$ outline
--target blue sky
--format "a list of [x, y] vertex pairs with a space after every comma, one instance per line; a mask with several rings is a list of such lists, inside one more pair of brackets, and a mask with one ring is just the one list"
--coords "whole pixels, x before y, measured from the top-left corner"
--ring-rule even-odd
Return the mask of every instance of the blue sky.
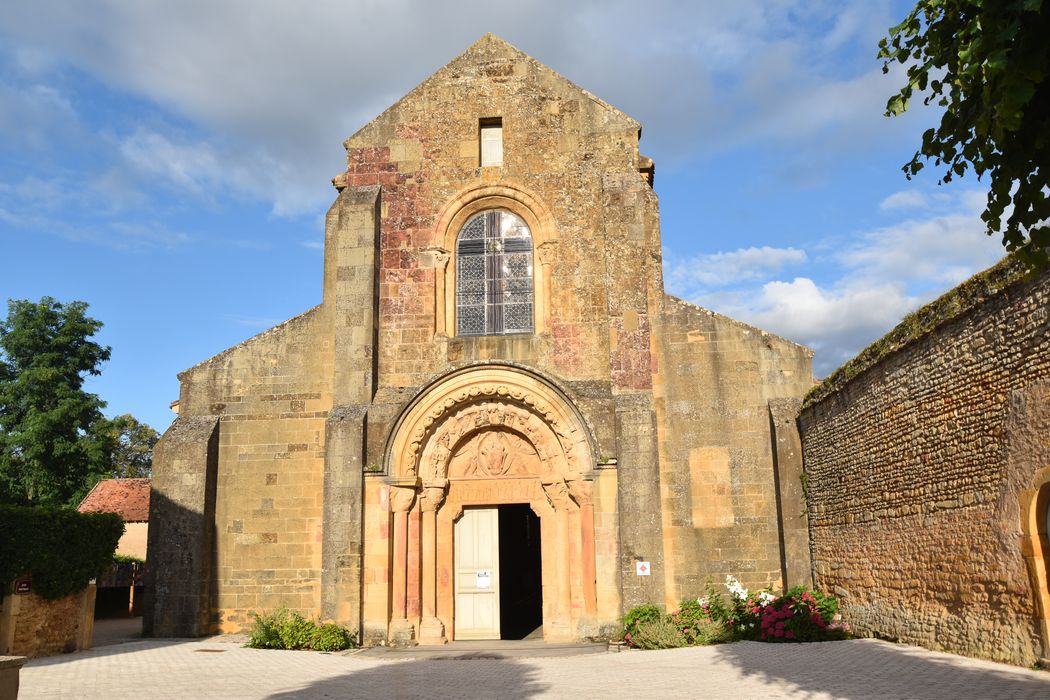
[[885, 101], [902, 79], [897, 71], [885, 77], [875, 56], [879, 37], [906, 13], [910, 2], [743, 0], [732, 2], [430, 2], [419, 0], [316, 2], [64, 2], [8, 0], [0, 9], [0, 298], [84, 300], [105, 326], [100, 339], [113, 348], [112, 360], [89, 386], [107, 401], [109, 415], [129, 412], [163, 431], [173, 417], [167, 406], [179, 393], [175, 373], [320, 302], [322, 215], [335, 194], [328, 180], [343, 168], [342, 140], [486, 32], [491, 30], [643, 123], [642, 151], [656, 160], [668, 292], [814, 347], [816, 375], [826, 374], [892, 327], [904, 314], [1002, 256], [998, 240], [985, 237], [978, 217], [986, 190], [971, 177], [940, 188], [931, 168], [909, 183], [900, 170], [938, 115], [925, 108], [893, 120], [883, 117]]

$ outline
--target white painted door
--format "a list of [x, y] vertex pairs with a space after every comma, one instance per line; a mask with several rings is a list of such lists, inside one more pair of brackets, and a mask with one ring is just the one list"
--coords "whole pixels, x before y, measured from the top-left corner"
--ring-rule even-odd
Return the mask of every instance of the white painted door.
[[500, 639], [498, 508], [467, 508], [455, 526], [454, 538], [455, 556], [455, 608], [454, 615], [456, 639]]

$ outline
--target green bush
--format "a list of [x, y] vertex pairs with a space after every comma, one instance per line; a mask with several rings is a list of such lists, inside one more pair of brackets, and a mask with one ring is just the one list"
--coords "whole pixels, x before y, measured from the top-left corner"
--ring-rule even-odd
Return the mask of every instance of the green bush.
[[266, 615], [252, 614], [254, 621], [250, 631], [247, 646], [251, 648], [276, 649], [284, 649], [278, 628], [280, 618], [287, 615], [287, 610], [283, 608]]
[[129, 565], [133, 564], [141, 566], [145, 564], [145, 560], [133, 555], [115, 553], [113, 556], [113, 562], [118, 565]]
[[34, 592], [47, 599], [58, 599], [81, 590], [93, 579], [104, 573], [113, 562], [114, 552], [125, 527], [120, 515], [110, 513], [81, 513], [68, 508], [0, 505], [0, 582], [0, 597], [7, 593], [13, 581], [21, 575], [31, 575]]
[[249, 639], [246, 646], [253, 648], [286, 649], [312, 649], [320, 651], [336, 651], [354, 647], [355, 635], [345, 628], [333, 623], [319, 624], [283, 607], [265, 615], [253, 614], [254, 622], [249, 634]]
[[665, 615], [662, 610], [655, 605], [651, 604], [644, 604], [628, 611], [623, 618], [624, 630], [622, 636], [624, 641], [633, 646], [633, 638], [637, 633], [640, 624], [647, 622], [652, 622], [664, 619]]
[[354, 640], [350, 632], [345, 628], [333, 623], [325, 623], [315, 629], [310, 644], [312, 649], [318, 651], [339, 651], [354, 647]]
[[702, 603], [700, 599], [686, 599], [680, 605], [679, 610], [670, 615], [670, 620], [680, 632], [688, 645], [692, 646], [716, 644], [730, 641], [732, 636], [721, 621], [712, 618]]
[[306, 619], [299, 614], [295, 612], [288, 614], [283, 624], [278, 627], [278, 633], [282, 644], [282, 648], [295, 650], [309, 648], [310, 642], [317, 627], [315, 623]]
[[687, 646], [688, 642], [673, 622], [665, 617], [653, 620], [645, 620], [638, 623], [635, 628], [635, 632], [631, 636], [631, 645], [637, 648], [647, 650], [677, 648]]

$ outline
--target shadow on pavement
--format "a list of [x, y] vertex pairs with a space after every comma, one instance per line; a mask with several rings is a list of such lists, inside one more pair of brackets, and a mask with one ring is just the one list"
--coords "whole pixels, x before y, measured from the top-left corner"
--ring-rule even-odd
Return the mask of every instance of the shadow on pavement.
[[167, 639], [143, 639], [112, 643], [103, 646], [81, 651], [58, 655], [34, 658], [29, 660], [26, 665], [30, 667], [41, 667], [136, 652], [146, 649], [153, 649], [202, 641], [198, 639], [169, 638]]
[[534, 697], [548, 690], [548, 685], [535, 680], [536, 670], [526, 664], [507, 660], [495, 661], [488, 659], [468, 660], [450, 659], [390, 662], [352, 672], [333, 678], [316, 681], [300, 688], [267, 696], [269, 700], [289, 700], [303, 698], [495, 698], [520, 699]]
[[875, 640], [863, 640], [802, 644], [765, 644], [757, 642], [742, 642], [717, 646], [716, 661], [733, 665], [742, 675], [785, 686], [802, 695], [826, 693], [838, 698], [874, 698], [897, 697], [922, 698], [971, 697], [1050, 698], [1050, 674], [945, 654], [936, 654], [922, 649]]

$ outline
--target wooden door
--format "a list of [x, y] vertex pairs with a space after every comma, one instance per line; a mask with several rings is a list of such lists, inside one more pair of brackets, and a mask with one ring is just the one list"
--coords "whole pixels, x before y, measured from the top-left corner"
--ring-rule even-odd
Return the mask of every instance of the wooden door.
[[455, 526], [454, 534], [455, 564], [455, 601], [454, 622], [456, 639], [500, 639], [499, 578], [499, 540], [497, 508], [467, 508]]

